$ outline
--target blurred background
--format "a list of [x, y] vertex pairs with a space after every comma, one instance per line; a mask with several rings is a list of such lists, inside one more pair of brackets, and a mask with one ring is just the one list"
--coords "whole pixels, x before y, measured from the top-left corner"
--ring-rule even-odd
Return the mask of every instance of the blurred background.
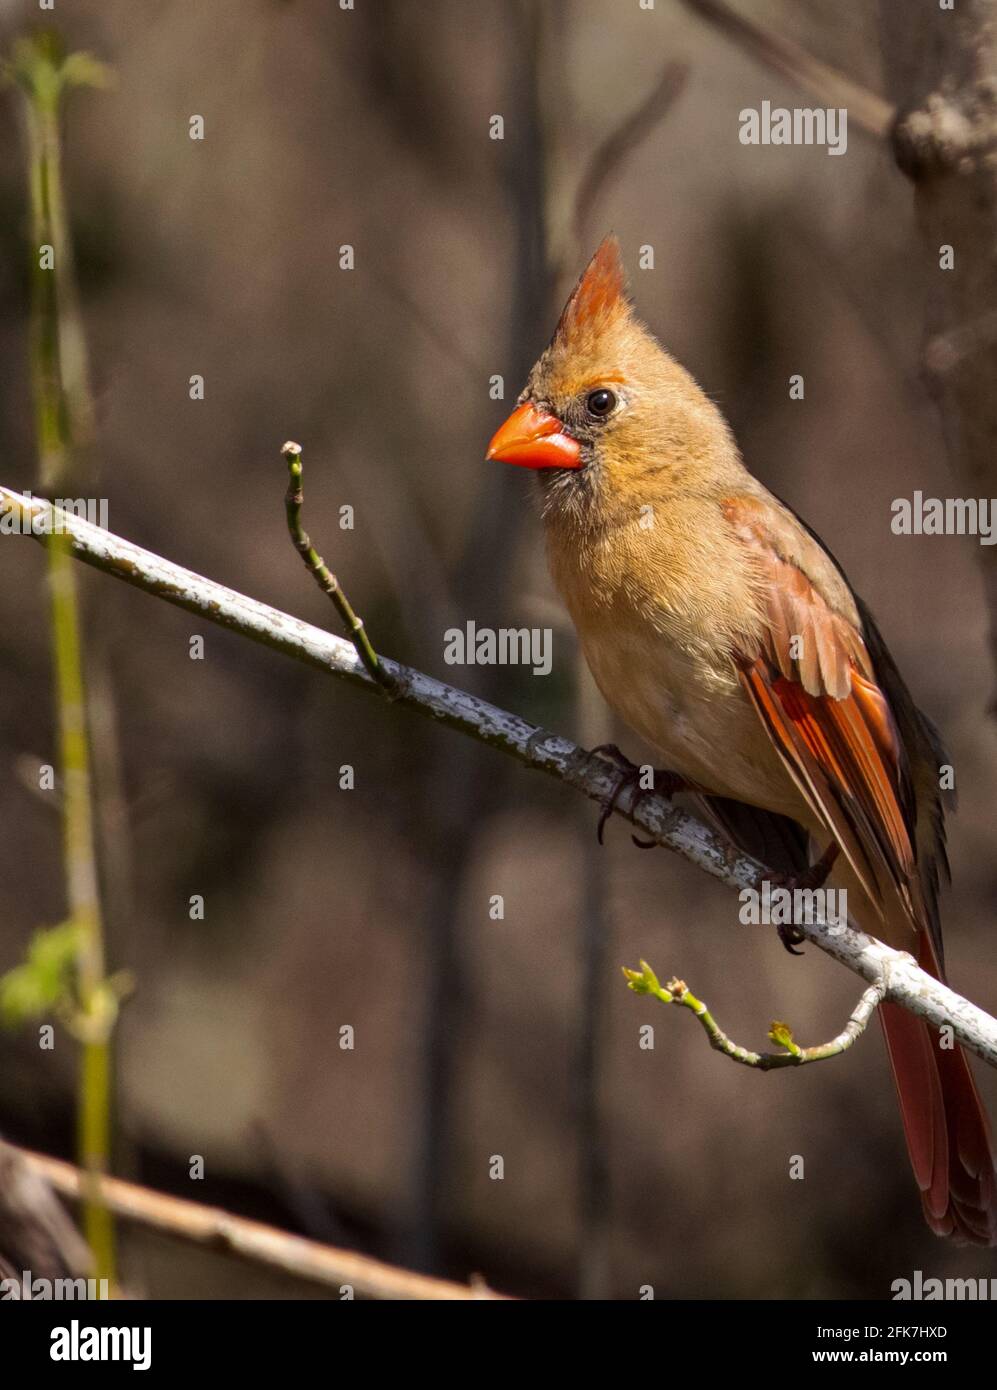
[[[918, 375], [928, 265], [916, 237], [910, 192], [885, 142], [850, 125], [847, 153], [738, 143], [742, 107], [814, 104], [679, 1], [359, 0], [350, 11], [329, 0], [79, 0], [52, 15], [67, 41], [113, 68], [114, 87], [67, 97], [64, 170], [97, 417], [76, 492], [108, 498], [109, 528], [204, 574], [326, 627], [336, 619], [287, 542], [282, 441], [304, 447], [307, 526], [384, 652], [589, 744], [614, 738], [635, 762], [651, 759], [593, 694], [546, 573], [531, 477], [481, 461], [584, 262], [606, 230], [618, 232], [640, 314], [727, 413], [751, 469], [820, 532], [872, 607], [918, 701], [943, 730], [956, 766], [960, 808], [949, 833], [955, 885], [943, 901], [951, 983], [989, 1010], [997, 1007], [997, 875], [992, 848], [997, 783], [986, 616], [973, 537], [893, 537], [892, 499], [953, 494], [940, 424]], [[693, 1297], [888, 1298], [895, 1277], [997, 1274], [993, 1255], [939, 1243], [923, 1224], [878, 1027], [842, 1059], [798, 1072], [757, 1075], [714, 1055], [692, 1019], [628, 992], [618, 968], [646, 956], [663, 979], [679, 973], [739, 1042], [762, 1048], [770, 1019], [788, 1019], [806, 1044], [838, 1032], [861, 986], [816, 948], [793, 960], [770, 929], [739, 926], [735, 895], [668, 852], [638, 854], [620, 820], [596, 846], [597, 807], [491, 752], [92, 572], [81, 572], [94, 702], [109, 758], [97, 769], [110, 964], [137, 979], [117, 1030], [116, 1173], [406, 1265], [538, 1297]], [[0, 970], [17, 963], [33, 930], [64, 915], [58, 815], [37, 786], [37, 765], [55, 757], [43, 549], [6, 536], [0, 548], [0, 802], [4, 871]], [[19, 104], [8, 89], [0, 105], [0, 482], [39, 490], [28, 372], [28, 203]], [[0, 1131], [7, 1139], [67, 1157], [72, 1153], [74, 1048], [65, 1035], [46, 1053], [32, 1028], [0, 1034]], [[320, 1291], [126, 1228], [121, 1269], [128, 1288], [151, 1297], [287, 1297]], [[740, 7], [874, 91], [883, 88], [874, 0], [756, 0]], [[446, 666], [443, 632], [473, 619], [479, 625], [552, 627], [554, 671]], [[39, 19], [38, 5], [0, 0], [3, 49]], [[789, 400], [791, 374], [805, 376], [805, 400]], [[191, 635], [205, 636], [205, 660], [189, 659]], [[979, 1075], [993, 1110], [997, 1076]]]

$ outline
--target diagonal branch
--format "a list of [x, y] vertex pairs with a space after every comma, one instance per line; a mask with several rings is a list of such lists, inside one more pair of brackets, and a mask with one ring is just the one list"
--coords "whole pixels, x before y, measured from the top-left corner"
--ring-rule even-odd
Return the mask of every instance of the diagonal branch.
[[785, 1050], [779, 1053], [757, 1053], [737, 1044], [719, 1027], [705, 1003], [693, 995], [684, 981], [673, 979], [663, 988], [647, 961], [641, 961], [640, 971], [623, 969], [629, 988], [638, 994], [652, 995], [667, 1004], [678, 1004], [691, 1010], [699, 1020], [713, 1048], [734, 1061], [758, 1070], [767, 1071], [799, 1066], [837, 1056], [850, 1048], [864, 1032], [873, 1014], [886, 995], [885, 979], [866, 988], [841, 1032], [828, 1043], [802, 1048], [795, 1041], [788, 1025], [782, 1022], [772, 1022], [767, 1036]]
[[[349, 1286], [356, 1297], [397, 1300], [494, 1300], [507, 1298], [478, 1281], [463, 1285], [395, 1267], [356, 1252], [329, 1246], [217, 1208], [166, 1194], [110, 1176], [102, 1180], [102, 1197], [117, 1217], [151, 1230], [281, 1271], [288, 1275], [337, 1289]], [[33, 1178], [45, 1180], [60, 1195], [76, 1202], [83, 1194], [83, 1174], [73, 1165], [48, 1156], [7, 1146]]]
[[[0, 486], [0, 534], [16, 530], [45, 540], [45, 531], [61, 525], [77, 558], [152, 595], [361, 688], [378, 689], [351, 643], [208, 579], [34, 497]], [[509, 755], [525, 765], [549, 774], [602, 805], [618, 790], [619, 773], [613, 764], [587, 752], [569, 740], [410, 667], [386, 660], [382, 663], [396, 682], [397, 702]], [[887, 977], [885, 997], [939, 1027], [950, 1026], [956, 1039], [991, 1065], [997, 1066], [997, 1020], [920, 969], [913, 958], [845, 925], [803, 920], [797, 925], [805, 937], [874, 986]], [[627, 787], [620, 792], [613, 809], [661, 845], [681, 855], [730, 887], [754, 890], [767, 873], [765, 867], [723, 840], [716, 832], [662, 796]]]
[[594, 152], [576, 194], [574, 213], [574, 233], [580, 246], [583, 242], [587, 223], [592, 209], [606, 184], [619, 173], [627, 157], [667, 114], [684, 89], [689, 73], [688, 64], [672, 61], [666, 64], [654, 86], [644, 100], [611, 132]]
[[782, 75], [812, 97], [831, 107], [846, 107], [850, 121], [877, 138], [885, 138], [891, 127], [895, 112], [890, 103], [830, 65], [817, 58], [796, 42], [733, 9], [723, 0], [684, 0], [686, 7], [716, 27], [745, 51]]

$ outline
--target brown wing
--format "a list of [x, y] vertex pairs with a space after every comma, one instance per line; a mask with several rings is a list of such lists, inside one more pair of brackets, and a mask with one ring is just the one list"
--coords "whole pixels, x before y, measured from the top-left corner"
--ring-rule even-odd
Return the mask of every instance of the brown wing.
[[922, 922], [915, 849], [915, 814], [907, 761], [890, 704], [878, 685], [855, 605], [845, 582], [830, 557], [793, 516], [772, 502], [742, 495], [725, 501], [724, 511], [740, 542], [750, 548], [762, 589], [765, 629], [736, 653], [742, 683], [791, 776], [816, 815], [834, 837], [872, 902], [880, 907], [890, 886], [898, 893], [915, 930]]
[[[894, 888], [917, 938], [915, 948], [921, 966], [943, 979], [936, 900], [938, 863], [944, 864], [942, 809], [932, 769], [946, 759], [934, 730], [915, 707], [870, 618], [860, 608], [830, 556], [797, 518], [772, 500], [743, 496], [729, 499], [724, 508], [737, 539], [750, 549], [761, 590], [764, 624], [735, 654], [743, 685], [791, 776], [819, 818], [834, 836], [873, 903], [883, 912], [887, 892]], [[881, 1013], [909, 1151], [928, 1223], [937, 1233], [984, 1245], [997, 1243], [997, 1183], [989, 1124], [964, 1053], [939, 1047], [937, 1031], [899, 1007], [883, 1003]], [[913, 784], [905, 748], [916, 752], [917, 788]]]

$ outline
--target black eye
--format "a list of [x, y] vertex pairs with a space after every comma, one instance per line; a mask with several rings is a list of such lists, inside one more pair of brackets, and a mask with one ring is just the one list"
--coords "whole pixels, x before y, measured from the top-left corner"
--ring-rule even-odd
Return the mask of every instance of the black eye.
[[590, 393], [586, 400], [586, 408], [589, 414], [597, 418], [604, 418], [612, 412], [617, 403], [617, 397], [612, 391], [605, 388], [600, 388]]

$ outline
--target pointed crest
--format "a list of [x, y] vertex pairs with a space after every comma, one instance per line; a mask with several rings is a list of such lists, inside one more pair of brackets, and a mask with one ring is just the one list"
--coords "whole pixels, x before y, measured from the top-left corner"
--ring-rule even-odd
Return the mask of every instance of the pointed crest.
[[598, 324], [629, 310], [626, 280], [621, 257], [619, 242], [614, 234], [608, 234], [601, 243], [579, 280], [566, 304], [557, 327], [555, 338], [562, 341], [596, 328]]

